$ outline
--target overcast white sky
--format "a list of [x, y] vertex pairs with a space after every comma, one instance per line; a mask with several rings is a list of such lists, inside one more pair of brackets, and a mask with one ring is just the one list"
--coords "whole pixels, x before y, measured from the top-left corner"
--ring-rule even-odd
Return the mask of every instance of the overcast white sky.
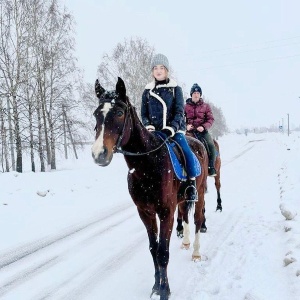
[[243, 126], [279, 125], [283, 120], [287, 126], [287, 113], [289, 113], [291, 126], [300, 124], [300, 2], [296, 0], [268, 0], [262, 1], [230, 0], [226, 1], [164, 0], [143, 1], [139, 0], [64, 0], [65, 5], [69, 8], [76, 21], [77, 56], [81, 68], [85, 69], [85, 79], [89, 82], [94, 82], [98, 65], [100, 64], [103, 53], [112, 51], [116, 44], [130, 37], [142, 37], [155, 47], [156, 51], [165, 54], [176, 73], [177, 78], [189, 88], [196, 82], [201, 86], [205, 96], [216, 105], [222, 108], [228, 124], [231, 129]]

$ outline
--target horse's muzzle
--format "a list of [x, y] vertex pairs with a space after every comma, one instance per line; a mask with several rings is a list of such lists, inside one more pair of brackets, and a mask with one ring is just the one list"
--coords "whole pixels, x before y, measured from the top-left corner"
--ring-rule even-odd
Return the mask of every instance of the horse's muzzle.
[[109, 153], [106, 147], [103, 147], [103, 150], [99, 153], [96, 154], [93, 150], [92, 152], [92, 156], [94, 160], [95, 163], [101, 166], [105, 166], [109, 165], [112, 159], [112, 152], [109, 156]]

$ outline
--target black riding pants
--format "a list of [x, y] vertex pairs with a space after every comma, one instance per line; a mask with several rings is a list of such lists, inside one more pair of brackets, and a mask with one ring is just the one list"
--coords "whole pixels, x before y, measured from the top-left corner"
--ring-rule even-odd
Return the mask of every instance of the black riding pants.
[[209, 163], [213, 164], [214, 165], [216, 158], [216, 148], [215, 148], [213, 140], [211, 136], [208, 131], [201, 132], [197, 131], [196, 130], [195, 134], [200, 141], [202, 140], [200, 139], [205, 139], [206, 143], [207, 143], [208, 149]]

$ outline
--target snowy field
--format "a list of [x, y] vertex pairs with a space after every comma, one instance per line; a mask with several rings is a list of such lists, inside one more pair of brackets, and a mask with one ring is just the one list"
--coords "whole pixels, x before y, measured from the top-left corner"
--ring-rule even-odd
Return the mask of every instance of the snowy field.
[[[154, 281], [154, 269], [148, 246], [147, 234], [128, 193], [126, 177], [128, 171], [122, 155], [115, 155], [111, 165], [105, 168], [94, 165], [88, 146], [85, 152], [79, 153], [79, 160], [62, 161], [58, 163], [60, 170], [44, 173], [27, 172], [20, 174], [14, 172], [1, 174], [0, 207], [0, 299], [15, 300], [67, 299], [108, 300], [148, 300]], [[294, 132], [289, 136], [277, 133], [271, 134], [228, 135], [219, 139], [222, 162], [221, 194], [223, 207], [223, 213], [215, 213], [216, 197], [213, 178], [209, 178], [209, 187], [206, 200], [207, 233], [201, 234], [201, 253], [204, 259], [197, 263], [191, 261], [192, 250], [180, 250], [181, 241], [173, 230], [170, 251], [170, 259], [168, 271], [172, 300], [300, 300], [300, 133]]]

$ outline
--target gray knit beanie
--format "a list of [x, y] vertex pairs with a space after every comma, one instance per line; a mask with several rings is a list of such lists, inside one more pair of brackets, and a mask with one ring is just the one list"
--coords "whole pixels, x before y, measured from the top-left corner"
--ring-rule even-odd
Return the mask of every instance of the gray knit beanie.
[[169, 69], [169, 64], [168, 59], [165, 55], [161, 54], [156, 54], [153, 58], [151, 64], [151, 68], [152, 70], [155, 66], [160, 65], [166, 66], [165, 67], [168, 71]]

